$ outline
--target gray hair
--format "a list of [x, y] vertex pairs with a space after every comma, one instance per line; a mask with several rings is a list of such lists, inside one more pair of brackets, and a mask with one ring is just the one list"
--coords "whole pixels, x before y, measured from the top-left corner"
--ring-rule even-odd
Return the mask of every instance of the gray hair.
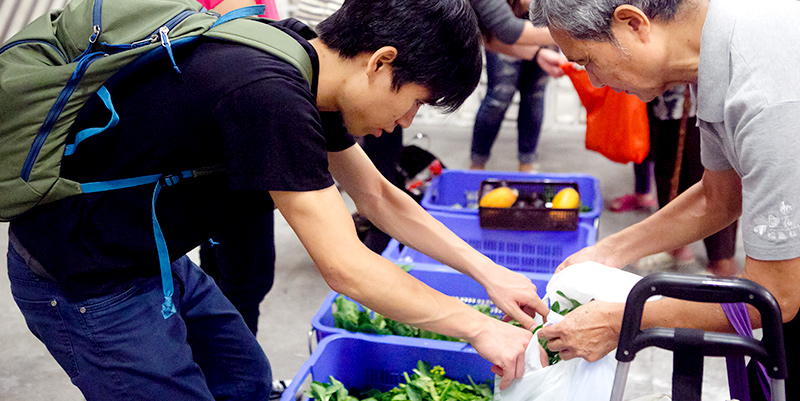
[[581, 40], [616, 42], [611, 29], [611, 24], [614, 12], [618, 6], [628, 4], [636, 7], [643, 11], [651, 20], [666, 21], [673, 20], [678, 15], [678, 10], [685, 2], [690, 4], [690, 1], [680, 0], [532, 0], [530, 7], [530, 19], [535, 26], [540, 27], [545, 26], [563, 30], [575, 38]]

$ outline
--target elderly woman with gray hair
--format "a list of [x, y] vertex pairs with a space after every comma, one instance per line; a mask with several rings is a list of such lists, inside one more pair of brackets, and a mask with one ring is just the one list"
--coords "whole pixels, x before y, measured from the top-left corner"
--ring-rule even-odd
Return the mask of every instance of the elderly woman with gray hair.
[[[788, 362], [787, 399], [800, 398], [796, 387], [797, 369], [797, 314], [800, 304], [800, 159], [796, 156], [800, 145], [800, 78], [795, 69], [800, 63], [800, 32], [796, 25], [800, 17], [800, 2], [789, 0], [769, 0], [754, 2], [738, 0], [533, 0], [530, 17], [535, 26], [548, 26], [555, 41], [569, 59], [585, 67], [593, 84], [631, 93], [648, 102], [676, 85], [690, 84], [697, 106], [697, 124], [701, 131], [701, 156], [705, 171], [700, 181], [652, 216], [569, 257], [558, 269], [589, 260], [620, 268], [643, 256], [673, 249], [714, 234], [740, 217], [746, 261], [742, 276], [763, 285], [777, 298], [782, 310]], [[624, 305], [591, 302], [541, 332], [565, 359], [579, 357], [594, 361], [616, 347]], [[690, 327], [723, 332], [734, 331], [719, 305], [691, 303], [673, 299], [650, 302], [643, 317], [643, 327]], [[753, 327], [760, 327], [760, 316], [751, 309]]]

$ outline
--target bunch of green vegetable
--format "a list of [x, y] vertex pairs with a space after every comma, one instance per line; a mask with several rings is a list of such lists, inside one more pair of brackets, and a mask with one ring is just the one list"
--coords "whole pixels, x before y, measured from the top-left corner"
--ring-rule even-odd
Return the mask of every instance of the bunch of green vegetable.
[[363, 393], [364, 398], [351, 395], [344, 385], [333, 377], [329, 377], [330, 383], [312, 382], [310, 386], [310, 397], [318, 401], [390, 401], [492, 401], [492, 392], [489, 383], [476, 384], [469, 376], [470, 385], [446, 378], [444, 369], [440, 366], [431, 367], [430, 363], [419, 361], [411, 376], [404, 372], [405, 382], [385, 392], [373, 388]]
[[[554, 302], [551, 306], [551, 310], [563, 316], [572, 311], [581, 305], [581, 303], [574, 299], [567, 297], [562, 291], [557, 291], [557, 294], [569, 301], [571, 306], [562, 309], [562, 308], [558, 301]], [[552, 351], [547, 347], [548, 341], [544, 339], [539, 339], [539, 342], [547, 353], [550, 366], [562, 360], [561, 359], [559, 353]], [[532, 331], [535, 333], [544, 325], [539, 325]]]
[[[446, 336], [426, 330], [417, 328], [407, 324], [393, 320], [358, 304], [340, 295], [335, 299], [332, 311], [335, 327], [349, 331], [376, 334], [392, 335], [449, 341], [462, 341], [457, 338]], [[492, 316], [490, 305], [475, 305], [472, 307], [487, 315]]]

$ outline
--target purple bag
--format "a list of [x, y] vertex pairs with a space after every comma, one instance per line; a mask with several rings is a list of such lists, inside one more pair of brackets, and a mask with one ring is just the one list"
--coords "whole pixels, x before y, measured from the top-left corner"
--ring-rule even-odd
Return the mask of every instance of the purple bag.
[[[731, 397], [743, 401], [750, 401], [750, 397], [746, 366], [743, 357], [726, 357], [730, 393]], [[747, 308], [746, 303], [722, 303], [721, 306], [731, 324], [739, 335], [746, 337], [753, 338], [752, 327]], [[771, 401], [771, 396], [768, 383], [766, 369], [759, 361], [757, 369], [760, 385], [767, 401]]]

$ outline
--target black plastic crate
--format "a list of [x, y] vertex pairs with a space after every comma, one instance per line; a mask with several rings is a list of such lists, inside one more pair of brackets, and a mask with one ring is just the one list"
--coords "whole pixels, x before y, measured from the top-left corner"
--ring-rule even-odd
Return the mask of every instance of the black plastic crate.
[[578, 184], [574, 182], [532, 181], [515, 181], [490, 179], [482, 181], [477, 198], [482, 199], [485, 194], [496, 188], [505, 186], [520, 191], [516, 203], [508, 208], [486, 207], [479, 207], [479, 218], [481, 228], [490, 229], [514, 230], [551, 231], [575, 231], [578, 227], [579, 207], [571, 209], [560, 209], [548, 207], [554, 196], [561, 190], [569, 187], [578, 191]]

